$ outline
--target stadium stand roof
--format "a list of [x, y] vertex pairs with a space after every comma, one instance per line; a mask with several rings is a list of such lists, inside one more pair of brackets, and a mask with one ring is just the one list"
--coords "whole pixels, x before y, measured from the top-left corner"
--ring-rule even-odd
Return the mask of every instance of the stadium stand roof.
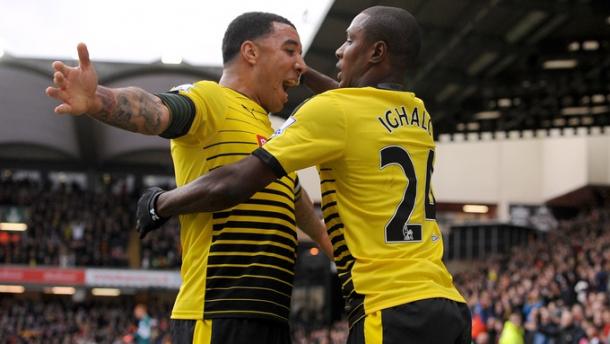
[[[417, 64], [410, 72], [405, 84], [424, 100], [435, 121], [436, 134], [443, 134], [579, 127], [610, 126], [610, 2], [603, 0], [472, 0], [468, 1], [436, 0], [375, 1], [359, 0], [339, 0], [334, 2], [306, 54], [306, 61], [313, 67], [329, 75], [336, 75], [334, 52], [345, 38], [345, 30], [353, 17], [363, 9], [376, 4], [400, 6], [410, 10], [420, 22], [423, 34], [423, 47]], [[55, 102], [44, 95], [44, 90], [50, 83], [51, 65], [49, 60], [13, 58], [5, 54], [0, 60], [0, 156], [4, 166], [35, 164], [42, 160], [70, 166], [81, 169], [131, 165], [143, 167], [152, 166], [169, 171], [171, 165], [167, 142], [160, 138], [135, 135], [99, 124], [86, 117], [59, 117], [52, 113]], [[172, 86], [201, 79], [218, 79], [221, 71], [219, 67], [197, 67], [186, 65], [165, 65], [160, 62], [146, 65], [107, 63], [96, 63], [101, 83], [110, 86], [136, 85], [155, 92], [161, 92]], [[291, 91], [290, 103], [280, 116], [285, 117], [311, 93], [302, 86]]]

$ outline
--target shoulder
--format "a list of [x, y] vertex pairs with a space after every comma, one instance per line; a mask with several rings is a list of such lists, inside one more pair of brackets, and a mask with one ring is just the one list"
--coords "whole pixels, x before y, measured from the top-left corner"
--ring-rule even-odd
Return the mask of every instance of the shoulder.
[[204, 81], [199, 81], [193, 84], [191, 90], [191, 91], [202, 92], [206, 92], [219, 93], [219, 94], [223, 93], [222, 87], [217, 83], [213, 81], [203, 80]]
[[[355, 98], [361, 100], [370, 97], [382, 97], [386, 95], [394, 93], [395, 92], [390, 92], [371, 87], [352, 87], [348, 88], [340, 88], [332, 90], [327, 91], [316, 96], [311, 99], [316, 99], [321, 102], [347, 102], [347, 104], [351, 104]], [[409, 94], [413, 95], [412, 93]]]
[[420, 98], [418, 97], [413, 93], [411, 93], [412, 98], [413, 96], [412, 101], [417, 105], [423, 107], [425, 107], [424, 101]]
[[360, 88], [336, 88], [338, 89], [329, 90], [314, 97], [315, 98], [321, 98], [325, 99], [340, 98], [360, 93], [363, 90]]
[[204, 80], [205, 81], [199, 81], [193, 84], [187, 84], [178, 86], [172, 89], [172, 91], [188, 97], [195, 101], [196, 106], [199, 107], [206, 103], [206, 107], [211, 107], [217, 111], [219, 107], [225, 107], [227, 102], [227, 94], [223, 88], [216, 82]]
[[297, 107], [296, 111], [302, 108], [313, 107], [317, 108], [320, 107], [337, 107], [349, 97], [350, 93], [347, 89], [333, 89], [314, 96], [306, 100]]
[[197, 94], [222, 94], [222, 87], [217, 83], [212, 81], [204, 80], [189, 84], [184, 84], [176, 86], [170, 89], [170, 92], [184, 95]]

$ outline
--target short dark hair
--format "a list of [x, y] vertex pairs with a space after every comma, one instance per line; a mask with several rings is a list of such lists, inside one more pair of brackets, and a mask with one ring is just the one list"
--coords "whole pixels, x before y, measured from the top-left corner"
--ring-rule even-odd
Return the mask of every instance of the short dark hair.
[[383, 41], [387, 44], [391, 59], [392, 64], [401, 68], [406, 68], [412, 65], [415, 61], [419, 53], [421, 46], [421, 34], [419, 26], [413, 15], [406, 10], [401, 8], [385, 6], [373, 6], [362, 11], [369, 16], [365, 22], [364, 32], [365, 36], [369, 42]]
[[223, 62], [225, 64], [233, 59], [239, 51], [243, 42], [248, 40], [252, 40], [268, 34], [273, 30], [273, 23], [276, 22], [286, 24], [296, 28], [289, 20], [281, 16], [272, 13], [260, 12], [247, 12], [236, 17], [229, 25], [224, 35], [222, 46]]

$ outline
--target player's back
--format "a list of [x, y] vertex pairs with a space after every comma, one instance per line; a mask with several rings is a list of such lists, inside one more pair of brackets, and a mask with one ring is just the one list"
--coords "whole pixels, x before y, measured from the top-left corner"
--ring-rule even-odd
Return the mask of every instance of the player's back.
[[367, 313], [407, 302], [433, 297], [444, 297], [458, 301], [464, 301], [453, 285], [451, 277], [441, 260], [443, 253], [442, 236], [435, 220], [434, 201], [430, 185], [433, 167], [435, 145], [432, 135], [432, 123], [423, 103], [413, 93], [366, 87], [340, 89], [325, 93], [321, 98], [333, 103], [332, 107], [338, 110], [337, 116], [344, 116], [342, 134], [345, 141], [344, 151], [341, 156], [320, 165], [324, 215], [335, 250], [336, 262], [351, 309], [351, 321], [363, 316], [365, 307]]

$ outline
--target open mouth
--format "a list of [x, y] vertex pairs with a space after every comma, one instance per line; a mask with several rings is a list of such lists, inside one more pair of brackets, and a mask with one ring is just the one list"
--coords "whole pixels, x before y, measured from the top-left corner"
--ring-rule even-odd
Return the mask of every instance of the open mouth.
[[289, 80], [284, 80], [282, 86], [283, 87], [286, 92], [289, 88], [298, 86], [299, 84], [299, 79], [287, 79]]
[[341, 81], [342, 74], [341, 70], [341, 66], [340, 63], [337, 63], [336, 66], [336, 68], [340, 71], [338, 72], [336, 77], [338, 81]]

